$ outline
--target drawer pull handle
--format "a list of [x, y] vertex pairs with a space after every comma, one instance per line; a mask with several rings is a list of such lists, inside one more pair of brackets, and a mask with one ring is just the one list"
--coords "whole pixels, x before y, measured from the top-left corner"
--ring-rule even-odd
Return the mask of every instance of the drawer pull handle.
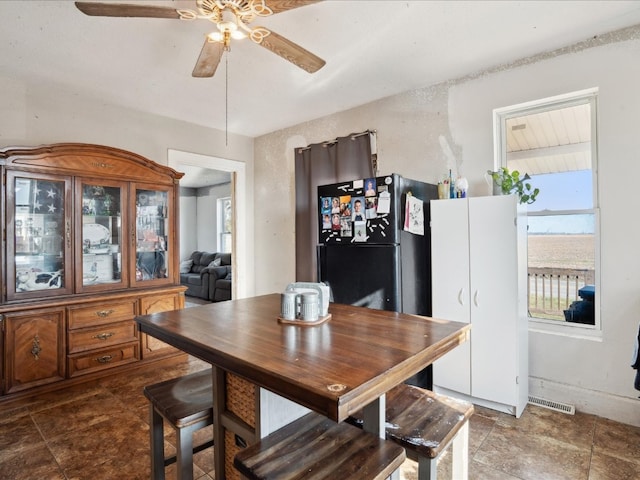
[[104, 310], [98, 311], [97, 310], [96, 315], [103, 318], [108, 316], [114, 312], [113, 308], [109, 310]]
[[114, 335], [114, 333], [110, 332], [106, 333], [102, 333], [98, 334], [93, 337], [94, 338], [101, 340], [106, 340]]
[[98, 363], [105, 364], [110, 362], [113, 358], [113, 356], [111, 355], [106, 355], [104, 356], [95, 358], [95, 359]]

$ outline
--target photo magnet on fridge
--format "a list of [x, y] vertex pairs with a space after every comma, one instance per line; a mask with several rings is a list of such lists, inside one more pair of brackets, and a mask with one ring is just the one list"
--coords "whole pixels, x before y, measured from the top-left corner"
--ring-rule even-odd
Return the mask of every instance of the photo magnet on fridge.
[[321, 197], [321, 213], [324, 214], [330, 214], [331, 212], [331, 197]]
[[365, 215], [367, 219], [373, 219], [377, 217], [377, 213], [376, 209], [377, 205], [377, 198], [375, 197], [365, 197]]
[[351, 215], [351, 195], [342, 195], [344, 196], [340, 196], [340, 213], [341, 217], [350, 217]]
[[331, 209], [331, 213], [340, 213], [340, 201], [338, 197], [332, 197]]
[[354, 242], [367, 242], [366, 227], [366, 221], [353, 221], [353, 226]]
[[370, 178], [365, 180], [365, 197], [374, 197], [377, 195], [376, 186], [376, 179], [374, 178]]
[[350, 218], [345, 217], [341, 217], [341, 225], [340, 236], [343, 237], [351, 237], [353, 236], [352, 225]]
[[340, 214], [338, 213], [333, 213], [331, 217], [331, 229], [335, 231], [339, 231], [341, 228], [340, 218]]
[[354, 222], [363, 221], [365, 220], [365, 201], [364, 197], [354, 197], [352, 200], [352, 218]]
[[329, 213], [324, 213], [322, 216], [322, 229], [327, 230], [331, 229], [331, 214]]

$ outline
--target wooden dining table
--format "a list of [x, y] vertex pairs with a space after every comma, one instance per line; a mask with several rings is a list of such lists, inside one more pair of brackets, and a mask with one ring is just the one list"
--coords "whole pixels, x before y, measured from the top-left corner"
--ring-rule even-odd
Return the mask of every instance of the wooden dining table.
[[[270, 294], [136, 317], [140, 330], [212, 365], [214, 396], [214, 450], [216, 479], [234, 478], [233, 467], [229, 468], [229, 457], [233, 450], [254, 442], [312, 409], [339, 423], [363, 408], [365, 416], [365, 428], [384, 437], [384, 405], [385, 393], [417, 373], [454, 348], [468, 339], [470, 325], [420, 316], [331, 303], [329, 307], [330, 318], [317, 324], [302, 323], [296, 324], [283, 323], [280, 319], [280, 294]], [[253, 411], [247, 417], [232, 406], [236, 400], [251, 404]], [[238, 383], [255, 389], [237, 388]], [[247, 395], [244, 399], [233, 398]]]

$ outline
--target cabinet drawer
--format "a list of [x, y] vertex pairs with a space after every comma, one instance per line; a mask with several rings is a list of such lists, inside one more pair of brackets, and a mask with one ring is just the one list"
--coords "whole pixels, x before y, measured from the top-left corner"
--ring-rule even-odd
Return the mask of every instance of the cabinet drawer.
[[137, 340], [136, 331], [136, 325], [134, 321], [130, 320], [124, 322], [107, 324], [88, 329], [78, 329], [69, 331], [68, 344], [70, 354], [77, 353], [93, 349], [102, 348], [123, 343], [132, 342]]
[[68, 369], [70, 377], [74, 377], [87, 374], [121, 365], [135, 362], [139, 360], [139, 343], [136, 342], [115, 347], [88, 352], [80, 354], [76, 354], [68, 356]]
[[88, 327], [126, 320], [133, 320], [135, 313], [135, 300], [130, 301], [96, 304], [90, 306], [74, 307], [69, 307], [68, 328], [70, 329]]

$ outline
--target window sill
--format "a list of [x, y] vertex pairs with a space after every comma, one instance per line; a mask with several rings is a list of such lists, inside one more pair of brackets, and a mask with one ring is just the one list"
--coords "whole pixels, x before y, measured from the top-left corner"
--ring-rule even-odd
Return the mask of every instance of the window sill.
[[529, 332], [539, 333], [593, 341], [599, 342], [603, 341], [601, 329], [596, 326], [583, 324], [533, 318], [529, 318]]

